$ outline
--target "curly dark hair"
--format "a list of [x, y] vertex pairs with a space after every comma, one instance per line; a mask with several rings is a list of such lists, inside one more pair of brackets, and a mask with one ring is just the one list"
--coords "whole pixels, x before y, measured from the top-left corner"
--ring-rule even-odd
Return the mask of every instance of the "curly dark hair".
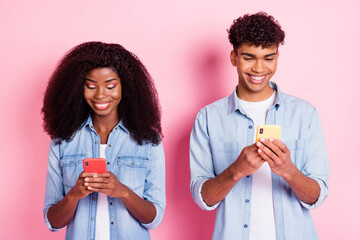
[[84, 99], [84, 87], [85, 77], [90, 70], [97, 68], [109, 67], [117, 73], [121, 81], [122, 93], [122, 98], [119, 107], [119, 116], [129, 131], [131, 135], [139, 144], [148, 143], [158, 144], [162, 136], [160, 107], [158, 101], [158, 96], [152, 79], [146, 68], [134, 54], [128, 51], [122, 46], [118, 44], [111, 44], [100, 42], [85, 42], [75, 47], [69, 51], [59, 63], [51, 77], [44, 96], [42, 111], [45, 131], [58, 143], [64, 140], [71, 141], [74, 134], [91, 113], [91, 109]]
[[264, 12], [260, 12], [252, 15], [247, 14], [234, 20], [233, 23], [228, 31], [228, 37], [230, 42], [233, 46], [234, 50], [236, 54], [238, 48], [243, 44], [248, 44], [246, 45], [265, 48], [270, 47], [275, 44], [277, 46], [284, 43], [285, 34], [278, 22], [271, 16]]

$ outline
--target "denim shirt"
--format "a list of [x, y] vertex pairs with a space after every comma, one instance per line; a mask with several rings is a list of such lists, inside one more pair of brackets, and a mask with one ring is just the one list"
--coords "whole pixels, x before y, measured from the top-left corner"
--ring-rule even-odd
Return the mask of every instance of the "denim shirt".
[[[147, 224], [141, 223], [130, 214], [122, 201], [118, 198], [113, 198], [108, 196], [110, 231], [110, 239], [137, 239], [141, 240], [150, 238], [148, 229], [152, 229], [159, 225], [164, 215], [165, 201], [165, 171], [164, 152], [162, 143], [157, 145], [149, 144], [138, 145], [136, 141], [132, 139], [128, 131], [121, 120], [110, 134], [108, 139], [106, 153], [107, 169], [115, 174], [119, 181], [127, 186], [139, 196], [153, 203], [156, 209], [156, 216], [152, 222]], [[89, 117], [75, 134], [73, 139], [69, 142], [64, 141], [56, 145], [54, 139], [50, 145], [48, 163], [44, 209], [44, 216], [47, 227], [52, 231], [57, 231], [58, 229], [53, 228], [47, 218], [47, 212], [50, 207], [63, 199], [63, 198], [75, 184], [80, 174], [83, 170], [82, 160], [85, 158], [97, 158], [100, 154], [100, 138], [93, 126], [90, 115]], [[83, 199], [79, 200], [75, 214], [68, 224], [66, 231], [66, 239], [95, 239], [95, 231], [97, 200], [97, 193], [93, 192]]]
[[[190, 142], [191, 193], [195, 202], [204, 210], [211, 210], [217, 208], [217, 213], [213, 235], [213, 239], [231, 240], [236, 239], [249, 239], [252, 180], [251, 175], [241, 179], [221, 202], [213, 206], [207, 206], [202, 198], [201, 189], [204, 182], [215, 177], [228, 168], [231, 163], [235, 161], [244, 147], [253, 144], [254, 134], [256, 130], [252, 120], [248, 117], [238, 102], [235, 89], [232, 95], [217, 101], [201, 109], [197, 116], [191, 133]], [[276, 240], [289, 239], [294, 240], [319, 239], [309, 210], [318, 207], [324, 201], [328, 194], [328, 186], [329, 170], [327, 154], [321, 126], [317, 111], [311, 104], [301, 99], [282, 93], [274, 83], [269, 83], [276, 92], [275, 104], [269, 109], [266, 118], [266, 124], [278, 124], [282, 127], [281, 139], [291, 151], [291, 159], [295, 166], [306, 176], [315, 180], [320, 185], [320, 195], [317, 201], [311, 205], [305, 203], [298, 199], [294, 192], [282, 177], [272, 173], [272, 178], [276, 236]]]

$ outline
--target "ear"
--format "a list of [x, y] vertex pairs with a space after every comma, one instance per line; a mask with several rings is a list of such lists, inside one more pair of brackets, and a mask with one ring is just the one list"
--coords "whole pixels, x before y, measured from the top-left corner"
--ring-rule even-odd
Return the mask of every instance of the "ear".
[[230, 54], [230, 60], [233, 66], [236, 66], [236, 60], [237, 56], [235, 52], [234, 51], [233, 49]]

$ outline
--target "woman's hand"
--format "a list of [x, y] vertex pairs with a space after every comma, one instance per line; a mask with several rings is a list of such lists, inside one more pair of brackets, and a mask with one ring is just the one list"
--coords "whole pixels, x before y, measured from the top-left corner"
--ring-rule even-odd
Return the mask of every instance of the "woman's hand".
[[84, 179], [90, 177], [94, 175], [93, 173], [82, 172], [79, 176], [77, 181], [73, 188], [71, 188], [64, 198], [59, 202], [50, 207], [47, 214], [48, 219], [52, 227], [57, 228], [61, 228], [66, 226], [72, 218], [75, 213], [77, 207], [78, 201], [88, 195], [92, 192], [84, 185]]
[[153, 203], [144, 199], [138, 195], [125, 185], [120, 182], [115, 175], [111, 172], [104, 173], [94, 174], [91, 176], [84, 178], [84, 186], [88, 189], [86, 191], [103, 193], [111, 197], [116, 198], [120, 198], [127, 208], [130, 213], [138, 220], [143, 223], [149, 223], [155, 219], [156, 213], [156, 209]]
[[74, 199], [79, 200], [85, 197], [94, 191], [89, 190], [84, 184], [85, 181], [84, 180], [85, 178], [92, 177], [95, 173], [82, 172], [79, 176], [77, 181], [73, 188], [69, 191], [68, 195], [69, 197]]
[[120, 183], [116, 176], [111, 172], [105, 172], [107, 173], [103, 173], [93, 174], [90, 176], [85, 177], [84, 180], [83, 186], [85, 187], [87, 191], [92, 192], [98, 192], [103, 193], [111, 197], [116, 198], [124, 198], [128, 196], [129, 195], [128, 191], [129, 189], [124, 184]]

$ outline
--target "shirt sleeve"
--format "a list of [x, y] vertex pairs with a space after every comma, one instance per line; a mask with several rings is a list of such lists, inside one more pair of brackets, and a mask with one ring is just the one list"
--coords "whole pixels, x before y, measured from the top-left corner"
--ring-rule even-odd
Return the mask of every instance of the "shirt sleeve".
[[144, 192], [144, 199], [145, 199], [153, 203], [156, 209], [156, 215], [153, 221], [147, 224], [142, 223], [142, 227], [143, 226], [148, 229], [153, 229], [157, 227], [161, 222], [163, 218], [166, 203], [165, 190], [165, 160], [164, 151], [162, 143], [161, 143], [156, 146], [152, 146], [149, 160], [147, 168], [145, 185]]
[[62, 178], [61, 169], [59, 163], [59, 145], [56, 145], [52, 140], [50, 147], [48, 157], [47, 175], [46, 182], [45, 196], [43, 213], [46, 226], [50, 229], [48, 230], [55, 232], [61, 229], [53, 228], [47, 217], [47, 213], [50, 207], [63, 199], [64, 195], [64, 188], [62, 182]]
[[328, 187], [328, 183], [330, 171], [329, 169], [328, 158], [323, 133], [318, 113], [315, 109], [310, 118], [310, 122], [308, 128], [308, 132], [307, 141], [305, 147], [306, 147], [304, 155], [305, 163], [301, 170], [304, 175], [313, 179], [319, 184], [320, 188], [320, 193], [318, 198], [316, 202], [310, 205], [302, 201], [300, 201], [303, 206], [309, 209], [314, 209], [320, 206], [324, 201], [328, 195], [329, 191]]
[[208, 131], [206, 111], [204, 107], [198, 112], [190, 137], [190, 161], [191, 179], [190, 188], [192, 196], [194, 200], [199, 207], [204, 210], [212, 210], [216, 208], [219, 203], [212, 206], [208, 206], [204, 201], [202, 197], [201, 190], [203, 185], [207, 180], [215, 177], [215, 173], [212, 158]]

